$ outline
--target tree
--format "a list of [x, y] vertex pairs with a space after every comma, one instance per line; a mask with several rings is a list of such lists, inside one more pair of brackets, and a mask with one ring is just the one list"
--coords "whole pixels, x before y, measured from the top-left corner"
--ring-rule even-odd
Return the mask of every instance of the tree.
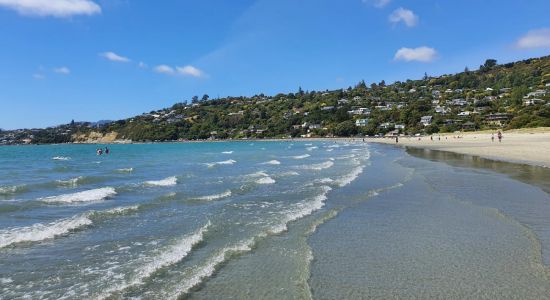
[[192, 102], [193, 104], [198, 103], [198, 98], [199, 100], [198, 96], [193, 96], [192, 98]]
[[205, 94], [204, 94], [201, 99], [203, 101], [207, 101], [209, 99], [209, 95]]
[[357, 134], [357, 127], [356, 127], [354, 122], [350, 120], [339, 123], [336, 127], [334, 133], [338, 136], [351, 136]]
[[484, 64], [485, 65], [480, 66], [480, 71], [484, 72], [488, 71], [493, 68], [497, 65], [497, 60], [493, 59], [487, 59]]

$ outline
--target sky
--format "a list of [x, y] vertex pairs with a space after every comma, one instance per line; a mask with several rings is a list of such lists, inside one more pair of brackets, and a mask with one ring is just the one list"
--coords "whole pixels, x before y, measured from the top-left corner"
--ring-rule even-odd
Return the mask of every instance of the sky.
[[266, 95], [294, 92], [300, 87], [304, 90], [319, 90], [346, 88], [364, 79], [368, 84], [373, 82], [418, 79], [426, 73], [432, 76], [460, 72], [466, 67], [477, 69], [488, 57], [503, 63], [550, 54], [550, 0], [540, 0], [253, 0], [0, 0], [0, 129], [47, 127], [74, 121], [116, 120], [167, 107], [206, 93], [211, 97]]

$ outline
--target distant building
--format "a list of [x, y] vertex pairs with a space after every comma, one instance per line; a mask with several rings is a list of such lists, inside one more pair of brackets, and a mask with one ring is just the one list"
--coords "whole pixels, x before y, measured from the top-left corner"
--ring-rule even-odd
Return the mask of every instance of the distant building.
[[431, 116], [423, 116], [422, 118], [421, 116], [421, 120], [420, 123], [425, 126], [430, 126], [432, 122], [433, 117]]
[[494, 113], [496, 114], [491, 114], [487, 115], [485, 119], [487, 124], [497, 126], [502, 126], [508, 122], [512, 117], [512, 115], [511, 114], [503, 113]]
[[358, 127], [364, 127], [368, 125], [369, 121], [368, 119], [358, 119], [357, 121], [356, 119], [355, 125]]

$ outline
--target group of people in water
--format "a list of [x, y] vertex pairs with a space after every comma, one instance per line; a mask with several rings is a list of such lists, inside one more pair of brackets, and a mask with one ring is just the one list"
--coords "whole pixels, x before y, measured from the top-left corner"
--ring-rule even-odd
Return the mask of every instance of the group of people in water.
[[98, 148], [96, 151], [97, 155], [101, 155], [104, 154], [108, 155], [110, 153], [110, 149], [107, 147], [105, 147], [104, 151], [102, 148]]

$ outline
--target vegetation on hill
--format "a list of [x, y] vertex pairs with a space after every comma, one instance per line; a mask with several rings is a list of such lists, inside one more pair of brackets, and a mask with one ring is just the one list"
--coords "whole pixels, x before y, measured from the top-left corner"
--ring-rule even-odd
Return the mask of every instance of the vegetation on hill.
[[262, 94], [249, 97], [233, 97], [210, 99], [206, 94], [200, 99], [196, 95], [190, 102], [176, 103], [172, 107], [146, 113], [132, 118], [98, 124], [72, 122], [66, 125], [43, 129], [8, 131], [0, 131], [0, 143], [56, 143], [69, 142], [93, 132], [105, 135], [116, 133], [118, 139], [137, 141], [156, 141], [220, 139], [354, 136], [358, 135], [435, 133], [496, 128], [510, 129], [515, 128], [550, 126], [550, 56], [500, 65], [494, 60], [489, 59], [475, 71], [466, 70], [457, 74], [434, 77], [426, 75], [421, 80], [409, 80], [386, 85], [384, 81], [367, 85], [363, 80], [355, 86], [333, 91], [304, 91], [300, 87], [296, 93], [280, 94], [268, 96]]

